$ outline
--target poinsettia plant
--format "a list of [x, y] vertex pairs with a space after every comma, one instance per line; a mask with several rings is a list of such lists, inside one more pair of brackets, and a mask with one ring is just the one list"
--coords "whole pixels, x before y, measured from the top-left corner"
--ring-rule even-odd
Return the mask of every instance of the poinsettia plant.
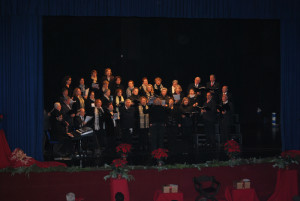
[[122, 159], [117, 159], [113, 160], [111, 165], [112, 171], [108, 174], [110, 175], [106, 175], [104, 178], [106, 181], [108, 178], [112, 178], [119, 179], [123, 178], [129, 181], [133, 180], [134, 178], [133, 176], [128, 174], [129, 170], [127, 168], [127, 161]]
[[123, 143], [123, 144], [118, 145], [116, 148], [116, 152], [122, 154], [120, 155], [124, 158], [126, 158], [129, 152], [131, 152], [132, 145], [130, 144]]
[[298, 150], [289, 150], [281, 153], [281, 156], [273, 160], [274, 164], [273, 167], [277, 167], [281, 169], [289, 169], [289, 166], [292, 164], [299, 164], [300, 158], [300, 151]]
[[225, 143], [224, 148], [225, 151], [227, 155], [230, 159], [234, 159], [239, 157], [241, 151], [240, 149], [240, 145], [236, 141], [232, 139], [233, 140], [229, 140]]
[[169, 151], [166, 149], [159, 148], [157, 149], [152, 151], [151, 156], [152, 154], [153, 158], [158, 159], [167, 158], [168, 156], [167, 152]]

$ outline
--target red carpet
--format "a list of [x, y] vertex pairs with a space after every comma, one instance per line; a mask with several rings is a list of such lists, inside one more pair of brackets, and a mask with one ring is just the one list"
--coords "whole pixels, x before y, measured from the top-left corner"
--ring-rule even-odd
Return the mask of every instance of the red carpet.
[[[129, 182], [130, 201], [149, 201], [153, 200], [154, 193], [156, 189], [160, 189], [161, 185], [171, 183], [179, 185], [179, 189], [183, 192], [185, 201], [194, 201], [197, 194], [194, 189], [192, 177], [202, 175], [213, 175], [221, 184], [221, 189], [218, 195], [218, 199], [224, 199], [225, 186], [232, 185], [232, 181], [244, 178], [249, 178], [252, 182], [252, 184], [256, 191], [260, 201], [266, 201], [272, 194], [275, 188], [276, 180], [276, 175], [277, 169], [273, 168], [271, 164], [261, 164], [259, 165], [245, 165], [231, 168], [229, 167], [204, 168], [200, 171], [196, 169], [170, 170], [165, 171], [151, 170], [135, 170], [130, 173], [135, 177], [135, 181]], [[92, 172], [62, 173], [61, 172], [45, 173], [32, 173], [28, 176], [21, 174], [17, 174], [13, 176], [9, 173], [0, 173], [0, 200], [7, 201], [65, 201], [65, 193], [73, 192], [80, 197], [85, 198], [85, 201], [110, 201], [110, 195], [109, 182], [104, 182], [103, 177], [109, 172], [103, 171], [96, 171]]]

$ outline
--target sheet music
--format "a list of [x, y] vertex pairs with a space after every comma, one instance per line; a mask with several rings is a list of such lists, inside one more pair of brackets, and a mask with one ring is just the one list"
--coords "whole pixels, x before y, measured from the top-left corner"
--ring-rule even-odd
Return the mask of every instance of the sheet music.
[[91, 116], [86, 116], [85, 121], [86, 123], [90, 121], [93, 117]]
[[180, 100], [180, 94], [174, 94], [173, 96], [175, 101], [178, 100]]

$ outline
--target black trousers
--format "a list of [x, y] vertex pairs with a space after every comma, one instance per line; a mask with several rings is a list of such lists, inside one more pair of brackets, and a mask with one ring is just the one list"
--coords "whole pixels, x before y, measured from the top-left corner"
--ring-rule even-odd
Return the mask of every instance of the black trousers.
[[158, 148], [163, 148], [164, 135], [165, 131], [165, 125], [163, 124], [155, 124], [157, 123], [153, 124], [152, 125], [149, 129], [150, 135], [151, 146], [152, 150], [154, 150]]
[[205, 131], [207, 138], [208, 143], [213, 144], [211, 145], [215, 145], [215, 129], [214, 125], [215, 123], [214, 121], [204, 120], [205, 130]]
[[138, 131], [139, 141], [139, 145], [141, 150], [143, 150], [148, 151], [149, 147], [149, 128], [140, 128]]
[[97, 140], [99, 146], [105, 148], [107, 145], [106, 131], [102, 129], [101, 129], [97, 131], [95, 129], [94, 133], [96, 137], [96, 138], [93, 139]]
[[173, 154], [176, 148], [176, 143], [178, 132], [178, 126], [171, 125], [167, 125], [166, 130], [168, 142], [168, 147], [170, 155], [171, 154]]
[[220, 126], [221, 142], [223, 143], [227, 141], [227, 139], [228, 141], [230, 136], [231, 130], [231, 125], [232, 125], [230, 120], [226, 118], [224, 118], [220, 120]]
[[121, 139], [122, 143], [125, 143], [132, 144], [132, 136], [135, 130], [133, 128], [129, 129], [131, 128], [122, 128], [121, 131]]

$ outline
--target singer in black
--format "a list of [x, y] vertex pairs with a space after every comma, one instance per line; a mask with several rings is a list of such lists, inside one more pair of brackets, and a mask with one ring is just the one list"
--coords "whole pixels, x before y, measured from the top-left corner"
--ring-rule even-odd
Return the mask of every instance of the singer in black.
[[228, 100], [228, 96], [224, 94], [222, 97], [222, 102], [218, 108], [217, 109], [218, 114], [219, 112], [220, 122], [220, 129], [221, 139], [222, 143], [227, 142], [225, 141], [229, 140], [231, 130], [232, 120], [232, 115], [234, 111], [233, 104]]
[[212, 98], [212, 93], [210, 92], [208, 92], [206, 96], [207, 98], [206, 102], [203, 105], [203, 109], [201, 109], [201, 113], [203, 117], [205, 128], [205, 130], [207, 137], [208, 144], [213, 147], [215, 146], [215, 129], [214, 125], [216, 120], [216, 104], [214, 100]]
[[150, 138], [152, 149], [153, 150], [157, 149], [158, 148], [163, 148], [163, 144], [165, 129], [167, 117], [167, 111], [166, 107], [162, 106], [162, 101], [158, 98], [156, 98], [153, 105], [148, 109], [147, 110], [145, 106], [143, 107], [143, 111], [145, 114], [149, 114], [150, 124], [149, 133], [150, 131]]

